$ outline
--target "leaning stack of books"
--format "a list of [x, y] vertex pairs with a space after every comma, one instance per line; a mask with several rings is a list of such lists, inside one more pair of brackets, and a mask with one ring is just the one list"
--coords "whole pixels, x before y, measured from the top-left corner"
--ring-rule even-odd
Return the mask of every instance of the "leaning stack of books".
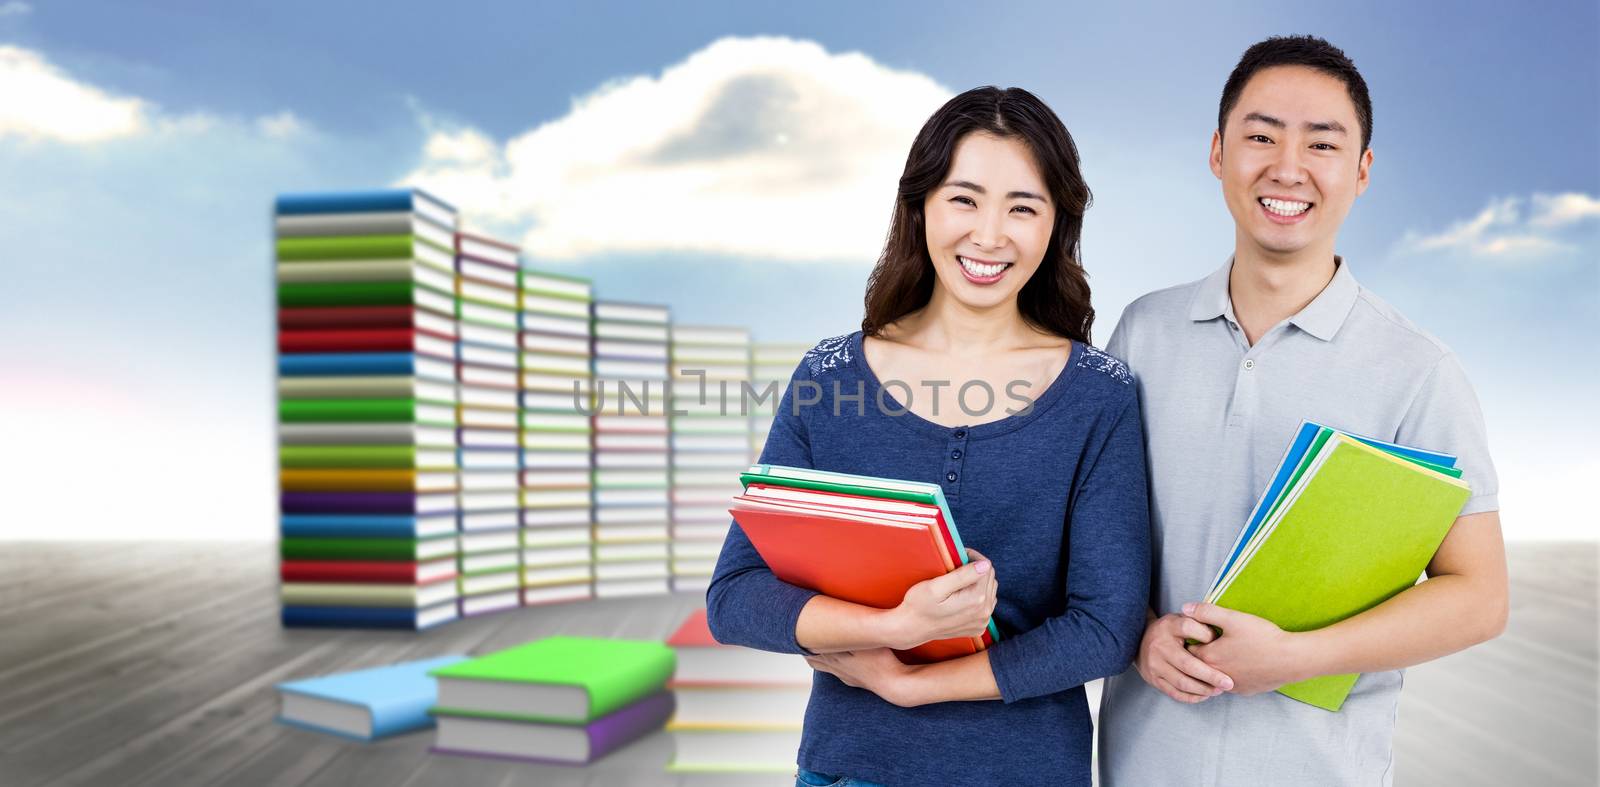
[[456, 414], [454, 261], [452, 251], [455, 209], [418, 190], [388, 191], [283, 195], [277, 199], [275, 222], [277, 263], [282, 612], [283, 625], [424, 628], [455, 618]]
[[591, 310], [592, 288], [589, 281], [523, 268], [520, 273], [520, 330], [522, 369], [521, 440], [524, 461], [521, 482], [522, 601], [526, 606], [591, 598], [593, 567], [592, 440], [593, 387]]
[[729, 524], [725, 502], [739, 491], [735, 476], [750, 462], [751, 404], [748, 399], [751, 379], [749, 331], [743, 328], [674, 325], [671, 332], [672, 548], [673, 590], [702, 593], [708, 585]]
[[[1443, 541], [1471, 493], [1452, 455], [1360, 437], [1311, 422], [1303, 422], [1213, 583], [1205, 601], [1268, 619], [1288, 632], [1319, 629], [1371, 608], [1414, 584]], [[1279, 693], [1317, 707], [1337, 712], [1360, 675], [1324, 675], [1278, 688]]]
[[757, 393], [751, 397], [751, 426], [750, 445], [753, 461], [759, 458], [764, 447], [778, 408], [794, 371], [812, 345], [804, 344], [777, 343], [755, 343], [752, 347], [752, 386]]
[[461, 615], [468, 616], [504, 610], [519, 606], [519, 475], [521, 468], [518, 441], [520, 363], [518, 349], [518, 249], [514, 245], [476, 234], [458, 233], [454, 237], [460, 324], [458, 379], [460, 402], [458, 408], [463, 448], [459, 501], [459, 584]]
[[594, 500], [595, 508], [595, 596], [600, 598], [669, 593], [670, 564], [669, 501], [670, 463], [667, 382], [669, 375], [669, 311], [664, 306], [598, 301], [594, 305], [594, 363], [596, 395]]
[[801, 657], [720, 644], [711, 637], [704, 608], [690, 614], [667, 642], [676, 654], [677, 668], [670, 686], [676, 698], [677, 710], [667, 727], [674, 741], [675, 757], [668, 769], [675, 772], [793, 772], [800, 743], [800, 733], [814, 673]]
[[438, 722], [435, 752], [574, 764], [587, 764], [663, 726], [674, 710], [673, 694], [663, 687], [674, 670], [674, 651], [657, 642], [561, 637], [552, 637], [431, 671], [438, 682], [438, 704], [432, 711]]
[[[735, 498], [729, 512], [778, 579], [848, 601], [885, 610], [897, 606], [911, 585], [955, 571], [969, 559], [940, 485], [757, 463], [739, 476], [746, 491]], [[908, 663], [927, 663], [973, 654], [990, 646], [1000, 635], [992, 620], [980, 636], [947, 638], [926, 643], [897, 654]]]

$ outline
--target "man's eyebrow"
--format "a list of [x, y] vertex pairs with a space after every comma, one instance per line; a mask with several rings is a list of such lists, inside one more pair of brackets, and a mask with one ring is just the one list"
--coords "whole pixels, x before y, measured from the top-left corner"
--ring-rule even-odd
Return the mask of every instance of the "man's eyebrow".
[[1340, 123], [1336, 121], [1330, 120], [1329, 121], [1313, 122], [1308, 122], [1304, 124], [1306, 130], [1314, 132], [1331, 132], [1341, 134], [1348, 134], [1347, 129]]
[[[982, 186], [968, 181], [960, 180], [945, 183], [944, 187], [955, 187], [968, 189], [980, 194], [987, 194], [987, 190]], [[1033, 199], [1045, 202], [1049, 202], [1045, 197], [1035, 193], [1026, 191], [1012, 191], [1007, 193], [1007, 199]]]
[[1243, 122], [1257, 121], [1276, 128], [1284, 128], [1288, 125], [1283, 121], [1277, 118], [1257, 112], [1250, 112], [1243, 118]]

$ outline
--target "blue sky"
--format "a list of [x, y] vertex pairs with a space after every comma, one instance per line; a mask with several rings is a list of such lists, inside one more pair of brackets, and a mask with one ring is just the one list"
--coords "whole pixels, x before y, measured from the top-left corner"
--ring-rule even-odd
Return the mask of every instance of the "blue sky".
[[[518, 238], [542, 265], [592, 276], [603, 297], [668, 302], [681, 322], [751, 325], [758, 339], [807, 341], [855, 328], [862, 286], [890, 207], [892, 182], [911, 134], [944, 95], [979, 84], [1023, 85], [1053, 105], [1077, 139], [1096, 201], [1087, 218], [1084, 245], [1104, 342], [1124, 304], [1144, 291], [1203, 276], [1230, 252], [1232, 227], [1204, 158], [1222, 81], [1244, 47], [1269, 33], [1314, 32], [1344, 47], [1368, 78], [1375, 106], [1373, 186], [1351, 212], [1339, 245], [1360, 279], [1458, 351], [1480, 390], [1504, 484], [1508, 534], [1592, 538], [1594, 523], [1563, 490], [1591, 474], [1589, 405], [1599, 391], [1600, 206], [1600, 8], [1591, 2], [1547, 3], [1511, 12], [1502, 4], [1341, 4], [1336, 11], [1278, 4], [1235, 5], [1225, 12], [1188, 4], [1016, 4], [979, 10], [970, 4], [524, 4], [463, 9], [386, 3], [165, 4], [0, 0], [0, 92], [10, 91], [0, 128], [0, 248], [7, 249], [0, 303], [0, 440], [23, 445], [0, 471], [54, 496], [76, 488], [87, 441], [126, 470], [97, 484], [139, 510], [179, 506], [147, 524], [159, 533], [270, 536], [271, 388], [270, 200], [277, 192], [427, 182], [482, 227]], [[679, 193], [632, 158], [627, 141], [681, 134], [709, 186]], [[716, 90], [727, 99], [721, 110], [687, 111]], [[26, 525], [0, 525], [0, 537], [26, 535]]]

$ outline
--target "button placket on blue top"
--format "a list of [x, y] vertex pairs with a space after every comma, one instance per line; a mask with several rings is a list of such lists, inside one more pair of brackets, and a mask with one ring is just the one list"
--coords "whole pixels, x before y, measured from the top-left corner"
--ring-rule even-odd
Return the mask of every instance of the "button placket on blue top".
[[963, 473], [962, 467], [967, 451], [966, 445], [969, 434], [967, 427], [958, 427], [950, 431], [946, 447], [946, 456], [945, 467], [941, 482], [947, 498], [958, 497]]

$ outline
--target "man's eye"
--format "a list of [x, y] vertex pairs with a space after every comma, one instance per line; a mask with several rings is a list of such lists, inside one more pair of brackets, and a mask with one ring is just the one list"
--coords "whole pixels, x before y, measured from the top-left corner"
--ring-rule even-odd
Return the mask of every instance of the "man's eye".
[[1255, 134], [1257, 135], [1251, 135], [1247, 138], [1249, 141], [1265, 143], [1271, 143], [1271, 139], [1263, 135]]
[[1328, 143], [1315, 143], [1311, 146], [1316, 150], [1327, 151], [1332, 151], [1337, 149], [1336, 147]]

